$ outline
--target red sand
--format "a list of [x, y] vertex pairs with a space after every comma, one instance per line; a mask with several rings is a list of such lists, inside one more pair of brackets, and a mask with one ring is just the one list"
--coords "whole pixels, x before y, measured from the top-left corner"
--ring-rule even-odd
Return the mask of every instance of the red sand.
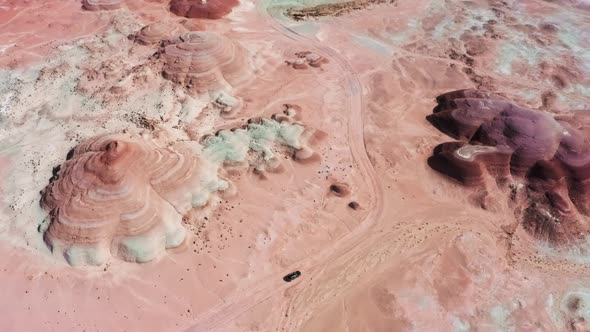
[[[521, 106], [559, 115], [590, 108], [589, 16], [582, 5], [540, 1], [397, 1], [344, 15], [300, 22], [291, 21], [267, 2], [243, 1], [220, 20], [185, 19], [170, 13], [167, 1], [126, 0], [120, 9], [88, 12], [74, 0], [43, 2], [0, 1], [0, 119], [0, 163], [2, 207], [0, 211], [0, 283], [6, 287], [0, 305], [2, 331], [146, 331], [535, 331], [589, 331], [586, 308], [590, 300], [588, 247], [585, 243], [559, 246], [542, 241], [527, 231], [510, 196], [526, 195], [528, 183], [517, 183], [509, 194], [489, 176], [485, 186], [464, 187], [432, 169], [427, 162], [435, 146], [450, 139], [427, 122], [440, 94], [466, 88], [490, 90]], [[113, 254], [101, 266], [69, 266], [59, 249], [52, 253], [43, 239], [48, 213], [40, 207], [41, 193], [73, 147], [99, 134], [123, 134], [157, 142], [159, 147], [173, 149], [179, 143], [202, 144], [192, 152], [205, 164], [196, 188], [207, 194], [193, 198], [192, 207], [181, 219], [187, 240], [144, 264], [126, 262]], [[226, 80], [208, 92], [165, 77], [166, 48], [180, 41], [171, 31], [204, 29], [239, 44], [252, 67], [247, 80]], [[220, 58], [233, 60], [222, 52], [205, 52], [210, 62], [178, 67], [199, 75], [205, 67], [224, 77]], [[176, 27], [164, 30], [160, 41], [140, 42], [140, 29], [159, 20]], [[285, 127], [256, 127], [261, 118], [285, 119]], [[290, 283], [283, 276], [298, 269], [303, 275]], [[113, 240], [104, 246], [113, 253]], [[84, 240], [75, 233], [69, 240]]]
[[11, 0], [7, 0], [0, 3], [0, 45], [3, 55], [0, 59], [0, 66], [9, 66], [22, 65], [31, 61], [38, 61], [55, 52], [57, 46], [82, 38], [93, 35], [107, 27], [107, 21], [100, 18], [99, 14], [83, 11], [81, 4], [70, 0], [59, 0], [47, 2]]

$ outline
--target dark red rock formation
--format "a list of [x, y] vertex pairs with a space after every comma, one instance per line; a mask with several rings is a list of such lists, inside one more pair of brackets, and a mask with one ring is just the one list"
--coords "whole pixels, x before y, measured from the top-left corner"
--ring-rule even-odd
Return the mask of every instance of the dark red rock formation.
[[122, 0], [82, 0], [82, 8], [86, 10], [92, 11], [107, 10], [114, 10], [118, 9], [122, 7]]
[[470, 186], [479, 186], [484, 185], [484, 174], [487, 172], [498, 177], [505, 177], [509, 175], [509, 169], [507, 166], [510, 160], [511, 153], [506, 149], [488, 146], [472, 145], [462, 142], [447, 142], [435, 147], [434, 156], [427, 161], [432, 168], [453, 178], [465, 185]]
[[176, 15], [191, 18], [214, 19], [219, 19], [231, 13], [232, 9], [239, 4], [239, 0], [172, 0], [170, 3], [170, 11]]
[[590, 115], [585, 112], [575, 112], [559, 116], [518, 106], [501, 96], [476, 90], [458, 90], [437, 97], [438, 104], [427, 118], [437, 129], [460, 141], [444, 143], [436, 147], [428, 162], [432, 168], [468, 186], [485, 186], [487, 177], [499, 181], [512, 180], [523, 184], [527, 192], [527, 199], [521, 216], [524, 228], [540, 238], [553, 242], [569, 242], [579, 238], [590, 230], [587, 218], [590, 214]]
[[351, 194], [351, 189], [349, 185], [345, 183], [338, 182], [334, 183], [330, 186], [330, 192], [334, 195], [338, 197], [345, 197]]

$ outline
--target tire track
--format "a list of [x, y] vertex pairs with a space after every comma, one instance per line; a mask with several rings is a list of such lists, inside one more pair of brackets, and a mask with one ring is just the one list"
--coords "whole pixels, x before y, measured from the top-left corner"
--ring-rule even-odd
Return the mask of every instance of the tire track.
[[[359, 77], [347, 60], [333, 49], [303, 35], [282, 24], [273, 18], [268, 11], [269, 0], [262, 0], [257, 5], [263, 19], [275, 30], [290, 39], [305, 44], [307, 48], [315, 50], [328, 58], [338, 65], [346, 80], [345, 91], [349, 100], [348, 139], [352, 158], [363, 178], [366, 179], [372, 195], [371, 205], [367, 207], [369, 212], [359, 226], [319, 253], [291, 266], [285, 270], [304, 270], [306, 275], [313, 275], [323, 270], [329, 263], [337, 258], [343, 257], [363, 246], [358, 245], [369, 240], [364, 236], [381, 217], [384, 208], [382, 189], [379, 185], [372, 165], [366, 151], [364, 136], [363, 115], [364, 107], [361, 82]], [[223, 303], [214, 307], [199, 318], [197, 323], [185, 331], [193, 332], [222, 330], [227, 323], [235, 321], [238, 317], [274, 295], [291, 287], [297, 287], [303, 283], [285, 284], [282, 279], [272, 275], [256, 282], [257, 286], [246, 293], [239, 292], [225, 299]], [[281, 325], [289, 323], [281, 320]]]

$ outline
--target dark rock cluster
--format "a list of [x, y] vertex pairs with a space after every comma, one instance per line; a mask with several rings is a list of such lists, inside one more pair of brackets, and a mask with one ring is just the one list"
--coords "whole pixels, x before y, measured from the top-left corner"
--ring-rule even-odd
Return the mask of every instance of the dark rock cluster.
[[581, 111], [557, 115], [516, 105], [502, 96], [477, 90], [459, 90], [440, 95], [437, 99], [438, 104], [426, 119], [438, 129], [458, 141], [439, 144], [427, 162], [433, 169], [455, 179], [467, 186], [486, 186], [486, 179], [493, 178], [499, 184], [522, 184], [526, 192], [519, 214], [524, 227], [538, 237], [551, 242], [562, 243], [580, 239], [589, 229], [587, 218], [590, 213], [590, 115]]

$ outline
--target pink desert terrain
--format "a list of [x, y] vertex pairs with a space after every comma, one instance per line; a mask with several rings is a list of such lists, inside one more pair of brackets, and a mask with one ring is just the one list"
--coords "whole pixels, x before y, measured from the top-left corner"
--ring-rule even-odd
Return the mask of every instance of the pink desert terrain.
[[[0, 285], [0, 331], [590, 331], [590, 3], [586, 0], [352, 0], [0, 0]], [[289, 282], [282, 278], [295, 270], [302, 274]]]

